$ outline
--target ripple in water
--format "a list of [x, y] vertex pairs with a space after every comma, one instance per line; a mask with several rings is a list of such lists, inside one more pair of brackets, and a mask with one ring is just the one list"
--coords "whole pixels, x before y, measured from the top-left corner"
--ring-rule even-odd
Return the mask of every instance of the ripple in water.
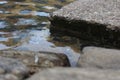
[[0, 46], [0, 50], [7, 49], [11, 48], [1, 43]]
[[45, 12], [35, 12], [34, 15], [46, 17], [50, 16], [49, 15], [49, 13]]
[[[0, 31], [1, 29], [0, 36], [0, 50], [6, 49], [14, 47], [14, 49], [21, 50], [38, 51], [52, 52], [59, 53], [63, 53], [67, 55], [69, 59], [72, 66], [76, 66], [78, 58], [80, 57], [79, 52], [77, 52], [71, 47], [79, 43], [75, 42], [75, 44], [71, 44], [71, 41], [74, 42], [74, 40], [69, 41], [65, 41], [60, 38], [62, 42], [57, 41], [59, 42], [52, 41], [48, 40], [50, 39], [50, 35], [49, 26], [50, 23], [47, 18], [48, 17], [51, 15], [49, 13], [55, 10], [64, 5], [64, 2], [68, 3], [69, 1], [65, 0], [67, 1], [62, 0], [64, 1], [54, 0], [56, 1], [50, 0], [45, 0], [44, 3], [39, 0], [34, 0], [34, 2], [27, 0], [25, 0], [21, 2], [14, 2], [18, 0], [8, 0], [8, 1], [5, 0], [1, 1], [0, 2], [0, 13], [1, 17], [0, 24]], [[61, 45], [56, 45], [55, 43], [59, 43]], [[5, 31], [7, 26], [7, 32], [4, 32]], [[5, 28], [5, 29], [3, 32], [3, 28]], [[31, 29], [30, 26], [33, 26]], [[12, 14], [7, 14], [10, 13]], [[73, 0], [69, 0], [71, 1]], [[67, 46], [66, 44], [67, 42]], [[37, 1], [39, 2], [36, 2]]]
[[37, 21], [33, 19], [27, 19], [21, 18], [22, 19], [19, 19], [17, 23], [14, 24], [16, 25], [37, 25]]
[[0, 1], [0, 5], [2, 5], [8, 3], [7, 1]]
[[4, 28], [8, 26], [9, 25], [5, 22], [7, 21], [0, 20], [0, 28]]

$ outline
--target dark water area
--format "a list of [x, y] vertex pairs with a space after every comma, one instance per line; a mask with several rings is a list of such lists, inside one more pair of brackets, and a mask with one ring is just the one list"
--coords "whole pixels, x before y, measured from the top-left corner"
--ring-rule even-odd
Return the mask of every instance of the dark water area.
[[58, 53], [62, 53], [66, 54], [69, 58], [72, 66], [75, 66], [79, 57], [79, 40], [75, 38], [67, 36], [57, 37], [59, 36], [50, 36], [50, 32], [49, 28], [50, 23], [48, 19], [48, 18], [50, 15], [50, 13], [73, 1], [76, 1], [74, 0], [0, 0], [0, 50], [2, 50], [12, 48], [19, 50], [38, 51], [53, 52]]

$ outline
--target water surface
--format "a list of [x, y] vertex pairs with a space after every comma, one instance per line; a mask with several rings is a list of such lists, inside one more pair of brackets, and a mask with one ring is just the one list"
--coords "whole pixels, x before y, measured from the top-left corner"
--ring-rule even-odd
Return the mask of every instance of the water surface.
[[62, 6], [71, 2], [75, 0], [1, 0], [0, 3], [0, 50], [11, 48], [17, 49], [20, 50], [38, 51], [53, 52], [58, 53], [62, 53], [66, 54], [69, 58], [71, 62], [72, 66], [75, 66], [79, 57], [79, 40], [75, 38], [67, 36], [61, 36], [63, 37], [55, 36], [50, 36], [50, 32], [49, 28], [50, 23], [48, 19], [48, 18], [50, 15], [50, 13], [56, 10], [61, 8]]

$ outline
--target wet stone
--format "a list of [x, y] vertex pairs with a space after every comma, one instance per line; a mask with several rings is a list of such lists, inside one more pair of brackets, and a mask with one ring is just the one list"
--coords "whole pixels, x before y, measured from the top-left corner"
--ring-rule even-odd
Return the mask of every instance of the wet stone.
[[19, 79], [18, 78], [18, 77], [12, 74], [6, 74], [4, 78], [6, 80], [21, 80]]
[[[80, 48], [79, 48], [80, 46], [79, 39], [73, 37], [65, 36], [62, 37], [54, 36], [52, 38], [49, 38], [50, 33], [49, 34], [49, 29], [45, 29], [40, 31], [38, 30], [34, 30], [27, 34], [30, 35], [29, 40], [27, 38], [21, 41], [22, 42], [24, 43], [14, 49], [18, 50], [33, 51], [37, 52], [35, 51], [40, 52], [38, 51], [42, 52], [46, 52], [57, 53], [57, 54], [62, 53], [66, 55], [67, 55], [68, 58], [72, 67], [75, 66], [76, 66], [76, 64], [80, 55]], [[47, 40], [48, 38], [50, 39], [48, 40]]]
[[0, 74], [4, 74], [5, 73], [5, 69], [4, 69], [0, 67]]
[[38, 70], [40, 71], [29, 78], [26, 80], [119, 80], [120, 78], [119, 73], [120, 75], [120, 70], [107, 70], [93, 69], [78, 68], [54, 68], [50, 69]]
[[0, 80], [5, 80], [5, 75], [0, 75]]
[[[1, 51], [0, 53], [1, 53], [0, 55], [6, 57], [12, 58], [13, 57], [16, 59], [20, 60], [22, 62], [30, 68], [29, 70], [31, 70], [33, 68], [38, 68], [36, 69], [42, 68], [53, 67], [60, 66], [65, 67], [69, 67], [70, 65], [69, 61], [66, 55], [60, 53], [60, 54], [53, 53], [49, 52], [38, 52], [26, 51], [12, 50], [4, 50], [6, 51]], [[12, 69], [11, 73], [15, 74], [13, 75], [17, 75], [20, 76], [17, 74], [25, 74], [23, 73], [24, 71], [24, 67], [22, 68], [21, 66], [19, 69], [19, 66], [17, 70], [17, 68]]]
[[[28, 74], [28, 69], [23, 63], [16, 59], [1, 57], [0, 58], [0, 75], [5, 75], [3, 77], [7, 78], [4, 80], [15, 80], [22, 79], [30, 74]], [[12, 73], [14, 72], [15, 74]], [[15, 72], [16, 72], [17, 73], [15, 73]]]
[[120, 69], [120, 50], [112, 49], [97, 47], [89, 46], [84, 48], [83, 48], [82, 52], [84, 53], [82, 54], [81, 54], [80, 58], [78, 62], [78, 66], [81, 67], [87, 68], [91, 68], [106, 69], [118, 69], [116, 70]]

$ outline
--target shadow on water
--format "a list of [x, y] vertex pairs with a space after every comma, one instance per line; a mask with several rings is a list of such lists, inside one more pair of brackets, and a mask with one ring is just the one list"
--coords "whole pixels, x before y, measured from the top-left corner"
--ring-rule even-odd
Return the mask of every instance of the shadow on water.
[[58, 53], [62, 53], [66, 54], [69, 58], [72, 66], [75, 66], [78, 59], [80, 55], [79, 56], [80, 51], [79, 46], [79, 41], [78, 39], [67, 36], [50, 36], [49, 26], [50, 22], [48, 21], [49, 13], [54, 11], [62, 7], [62, 6], [71, 2], [75, 0], [3, 0], [1, 1], [0, 2], [0, 50], [11, 48], [17, 49], [20, 50], [39, 51], [52, 52]]

